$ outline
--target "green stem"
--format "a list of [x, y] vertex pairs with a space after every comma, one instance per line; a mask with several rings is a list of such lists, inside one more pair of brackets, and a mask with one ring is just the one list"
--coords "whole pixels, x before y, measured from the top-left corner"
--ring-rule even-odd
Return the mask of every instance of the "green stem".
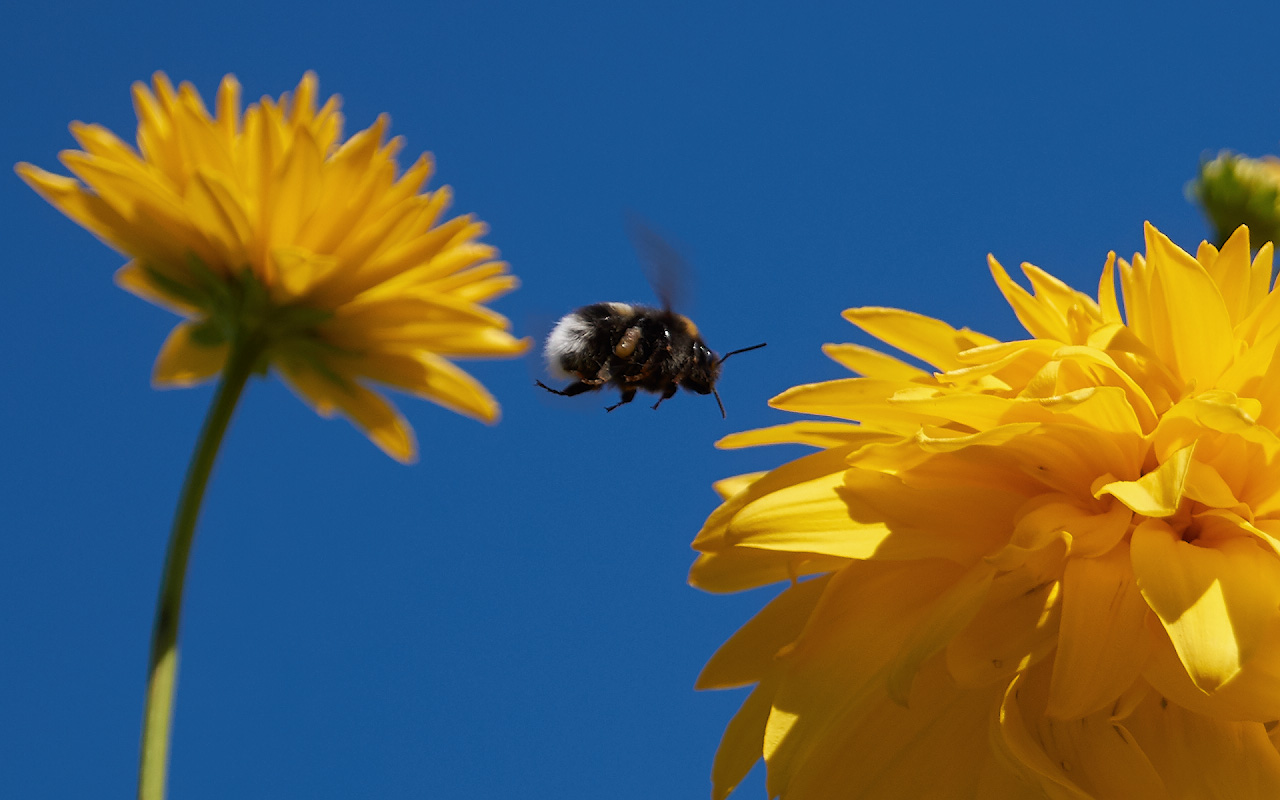
[[190, 462], [173, 522], [155, 616], [150, 653], [148, 686], [143, 719], [138, 796], [139, 800], [163, 800], [166, 792], [168, 757], [178, 661], [178, 636], [184, 581], [202, 498], [221, 442], [240, 396], [262, 351], [262, 345], [254, 339], [233, 342], [214, 398]]

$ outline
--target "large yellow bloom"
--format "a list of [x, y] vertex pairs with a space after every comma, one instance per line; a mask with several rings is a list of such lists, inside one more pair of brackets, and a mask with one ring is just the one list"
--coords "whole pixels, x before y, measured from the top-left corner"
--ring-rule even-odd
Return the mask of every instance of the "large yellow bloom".
[[63, 151], [61, 161], [76, 178], [59, 176], [22, 162], [16, 172], [49, 202], [131, 260], [115, 275], [119, 286], [187, 317], [166, 339], [152, 375], [160, 386], [190, 386], [218, 375], [235, 337], [260, 336], [266, 351], [262, 369], [274, 365], [288, 385], [325, 417], [342, 412], [392, 457], [409, 462], [417, 455], [413, 432], [394, 406], [367, 383], [385, 384], [485, 421], [496, 421], [499, 406], [482, 385], [446, 359], [518, 355], [529, 343], [511, 337], [507, 320], [481, 305], [518, 285], [492, 247], [478, 242], [487, 229], [468, 215], [441, 221], [450, 201], [449, 189], [422, 190], [433, 169], [427, 154], [397, 177], [398, 138], [384, 141], [389, 122], [385, 115], [344, 142], [337, 96], [316, 110], [317, 78], [307, 72], [293, 94], [240, 109], [240, 86], [230, 74], [220, 84], [213, 117], [191, 84], [175, 88], [158, 72], [150, 87], [137, 83], [132, 91], [139, 121], [136, 151], [102, 126], [73, 123], [70, 130], [84, 151]]
[[725, 797], [762, 755], [770, 793], [788, 798], [1280, 798], [1280, 362], [1280, 291], [1272, 291], [1272, 245], [1251, 256], [1247, 230], [1241, 227], [1219, 251], [1206, 243], [1193, 258], [1148, 225], [1145, 257], [1106, 261], [1096, 301], [1028, 264], [1029, 294], [991, 258], [992, 275], [1032, 338], [1009, 343], [897, 309], [859, 308], [844, 313], [857, 326], [933, 368], [926, 370], [858, 345], [830, 345], [826, 354], [862, 376], [793, 388], [772, 401], [777, 408], [844, 420], [800, 422], [729, 436], [724, 447], [793, 442], [822, 449], [770, 472], [728, 479], [716, 486], [725, 500], [698, 535], [691, 583], [712, 591], [734, 591], [783, 580], [791, 585], [723, 646], [699, 678], [702, 688], [756, 686], [726, 731], [713, 771], [715, 798]]

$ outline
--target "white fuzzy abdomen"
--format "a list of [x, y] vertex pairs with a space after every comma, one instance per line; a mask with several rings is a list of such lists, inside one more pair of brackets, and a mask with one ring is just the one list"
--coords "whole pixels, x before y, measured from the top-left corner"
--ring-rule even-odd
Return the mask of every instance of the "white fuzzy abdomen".
[[565, 369], [564, 362], [573, 363], [586, 352], [588, 342], [593, 333], [592, 325], [575, 311], [561, 318], [548, 336], [544, 348], [544, 354], [549, 374], [558, 378], [578, 377]]

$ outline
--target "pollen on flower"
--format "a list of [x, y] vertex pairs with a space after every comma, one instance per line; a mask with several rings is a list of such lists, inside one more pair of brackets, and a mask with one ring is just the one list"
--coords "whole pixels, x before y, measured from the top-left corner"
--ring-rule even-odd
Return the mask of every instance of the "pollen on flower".
[[723, 502], [697, 535], [690, 582], [713, 592], [787, 582], [776, 598], [722, 647], [700, 676], [698, 688], [755, 687], [726, 732], [713, 768], [713, 797], [726, 797], [763, 753], [769, 792], [784, 797], [1280, 797], [1280, 754], [1268, 734], [1280, 716], [1280, 363], [1280, 294], [1272, 288], [1272, 245], [1252, 253], [1247, 228], [1190, 255], [1148, 225], [1145, 255], [1106, 259], [1096, 297], [1079, 292], [1029, 264], [1021, 268], [1032, 289], [1025, 289], [992, 257], [990, 271], [1029, 336], [1009, 343], [910, 313], [877, 307], [844, 312], [851, 323], [933, 369], [852, 345], [829, 345], [824, 349], [855, 376], [791, 389], [771, 401], [777, 409], [829, 417], [732, 435], [722, 447], [799, 442], [817, 451], [769, 472], [719, 482]]
[[396, 160], [404, 141], [387, 137], [387, 116], [344, 140], [337, 96], [318, 105], [318, 80], [308, 71], [294, 92], [241, 107], [239, 83], [230, 74], [221, 81], [212, 115], [190, 83], [175, 88], [162, 72], [132, 88], [139, 122], [135, 149], [102, 126], [73, 123], [70, 130], [82, 149], [59, 155], [71, 178], [19, 162], [16, 172], [50, 203], [130, 260], [115, 275], [120, 287], [184, 316], [162, 347], [152, 378], [158, 386], [189, 386], [215, 377], [226, 363], [229, 347], [250, 339], [265, 341], [265, 359], [297, 394], [325, 417], [341, 412], [393, 457], [410, 462], [417, 452], [411, 428], [392, 404], [371, 386], [389, 386], [487, 422], [497, 421], [498, 404], [479, 382], [453, 364], [455, 358], [511, 357], [525, 352], [530, 342], [512, 337], [508, 320], [483, 305], [518, 286], [494, 247], [480, 242], [488, 228], [469, 215], [448, 218], [449, 188], [425, 189], [434, 165], [426, 153], [401, 173]]

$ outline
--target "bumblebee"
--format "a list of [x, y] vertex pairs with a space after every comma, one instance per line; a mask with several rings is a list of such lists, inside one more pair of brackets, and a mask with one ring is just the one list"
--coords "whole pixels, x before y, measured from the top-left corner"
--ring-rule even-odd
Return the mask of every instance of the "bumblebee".
[[605, 408], [609, 412], [632, 401], [639, 390], [661, 395], [652, 408], [656, 409], [681, 387], [694, 393], [714, 395], [723, 418], [726, 412], [715, 388], [724, 361], [734, 354], [762, 348], [766, 343], [736, 350], [719, 358], [705, 343], [692, 320], [671, 310], [669, 299], [682, 265], [676, 252], [646, 228], [633, 221], [632, 232], [638, 251], [663, 302], [662, 308], [614, 302], [595, 303], [578, 309], [560, 319], [546, 340], [544, 352], [549, 372], [556, 377], [576, 379], [561, 391], [539, 381], [535, 384], [559, 396], [573, 396], [610, 385], [620, 388], [620, 402]]

